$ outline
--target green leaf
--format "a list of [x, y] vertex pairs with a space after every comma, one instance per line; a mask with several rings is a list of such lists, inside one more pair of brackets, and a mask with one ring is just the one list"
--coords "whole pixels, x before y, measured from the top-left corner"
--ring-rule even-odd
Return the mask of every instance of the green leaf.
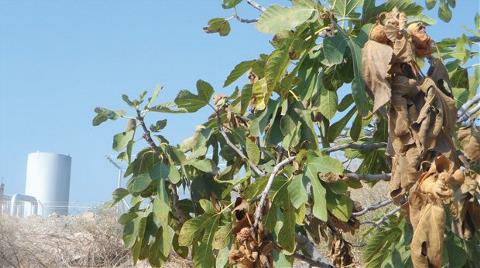
[[436, 0], [425, 0], [425, 4], [428, 10], [430, 10], [435, 7], [436, 3]]
[[136, 176], [132, 177], [127, 187], [130, 193], [139, 193], [143, 191], [148, 188], [148, 187], [152, 181], [151, 176], [147, 173], [143, 173]]
[[215, 259], [212, 253], [212, 244], [215, 232], [217, 228], [219, 216], [215, 216], [207, 220], [205, 224], [205, 233], [201, 243], [195, 251], [195, 254], [193, 254], [193, 261], [194, 267], [210, 268], [215, 266]]
[[293, 267], [294, 258], [290, 255], [291, 256], [286, 255], [280, 251], [276, 249], [274, 249], [273, 254], [273, 267], [283, 268], [292, 267]]
[[147, 108], [151, 107], [155, 102], [162, 88], [163, 87], [160, 86], [156, 87], [152, 94], [152, 95], [149, 99], [147, 104], [146, 107]]
[[186, 113], [190, 112], [186, 109], [184, 108], [178, 108], [175, 103], [171, 102], [166, 102], [168, 103], [163, 103], [153, 107], [148, 108], [150, 109], [148, 110], [154, 112], [169, 113]]
[[197, 89], [198, 95], [194, 95], [194, 94], [187, 90], [181, 90], [178, 94], [175, 100], [176, 105], [181, 109], [185, 109], [189, 112], [195, 112], [208, 104], [214, 91], [211, 85], [203, 80], [197, 80]]
[[209, 173], [213, 172], [214, 165], [212, 161], [208, 159], [192, 159], [188, 161], [187, 165], [190, 165], [204, 172]]
[[230, 249], [227, 247], [220, 249], [217, 255], [215, 266], [217, 268], [224, 268], [228, 261], [229, 257]]
[[209, 19], [208, 25], [202, 29], [207, 33], [217, 33], [221, 36], [227, 36], [230, 32], [231, 28], [229, 23], [226, 19], [222, 18], [214, 18], [210, 20]]
[[329, 0], [332, 5], [334, 9], [334, 13], [340, 16], [341, 17], [350, 17], [357, 7], [361, 6], [363, 4], [363, 0]]
[[338, 105], [338, 111], [341, 112], [345, 111], [353, 102], [353, 98], [351, 94], [347, 94], [341, 101]]
[[316, 9], [311, 7], [300, 5], [295, 5], [289, 8], [284, 7], [277, 5], [273, 5], [269, 7], [263, 12], [256, 25], [258, 30], [261, 32], [275, 34], [281, 31], [290, 30], [303, 23], [310, 20], [314, 21], [317, 17]]
[[205, 220], [211, 215], [205, 214], [195, 218], [190, 219], [183, 224], [181, 228], [178, 240], [179, 245], [182, 246], [191, 246], [193, 242], [194, 242], [197, 235], [197, 234], [203, 230], [203, 226], [202, 226], [205, 222]]
[[307, 193], [304, 181], [304, 176], [300, 175], [295, 175], [292, 180], [288, 186], [288, 192], [292, 205], [297, 209], [298, 209], [304, 204], [308, 202], [308, 193]]
[[257, 145], [257, 144], [252, 141], [247, 137], [246, 140], [246, 144], [245, 142], [247, 154], [248, 157], [253, 163], [258, 164], [260, 160], [260, 154], [261, 154], [260, 150]]
[[351, 84], [352, 91], [352, 95], [357, 107], [358, 112], [362, 116], [366, 116], [370, 108], [370, 105], [366, 94], [365, 85], [362, 75], [362, 67], [361, 50], [359, 46], [340, 26], [337, 34], [341, 34], [345, 39], [350, 50], [353, 65], [354, 77]]
[[[337, 109], [337, 104], [338, 100], [337, 93], [336, 91], [329, 90], [326, 88], [322, 86], [320, 86], [320, 103], [318, 109], [318, 111], [323, 114], [322, 115], [329, 120], [330, 120], [335, 116]], [[320, 84], [322, 83], [317, 83]]]
[[310, 180], [312, 187], [314, 201], [313, 208], [313, 215], [317, 218], [325, 222], [327, 221], [328, 217], [327, 207], [326, 200], [326, 190], [319, 180], [318, 175], [318, 171], [315, 165], [308, 164], [306, 169], [305, 174]]
[[459, 67], [449, 74], [452, 87], [469, 89], [469, 85], [468, 74], [467, 69], [465, 69], [459, 66]]
[[115, 111], [117, 112], [104, 108], [100, 107], [96, 107], [94, 111], [95, 111], [96, 115], [93, 120], [92, 123], [93, 126], [97, 126], [104, 122], [108, 120], [115, 120], [125, 115], [125, 111]]
[[200, 206], [204, 211], [205, 213], [210, 214], [214, 214], [216, 211], [211, 201], [210, 201], [206, 199], [202, 199], [200, 200], [199, 201]]
[[418, 15], [409, 17], [409, 23], [418, 22], [423, 22], [424, 24], [431, 25], [435, 25], [437, 23], [436, 20], [430, 17], [426, 16], [422, 14], [420, 14]]
[[111, 207], [112, 207], [117, 203], [127, 196], [129, 193], [129, 191], [127, 189], [123, 188], [117, 188], [112, 194], [112, 202]]
[[352, 200], [345, 195], [340, 195], [327, 192], [327, 207], [328, 209], [335, 217], [344, 222], [348, 221], [350, 217], [352, 212], [353, 204]]
[[268, 88], [268, 92], [266, 97], [270, 97], [270, 93], [274, 90], [280, 81], [283, 76], [285, 75], [289, 62], [288, 50], [284, 49], [278, 49], [274, 51], [268, 58], [265, 67], [265, 75], [267, 82]]
[[175, 165], [167, 165], [163, 163], [157, 163], [150, 171], [150, 175], [153, 180], [169, 180], [171, 183], [176, 184], [180, 181], [180, 174], [177, 169]]
[[230, 73], [225, 81], [223, 86], [226, 87], [238, 79], [252, 68], [252, 66], [255, 62], [255, 60], [251, 60], [249, 61], [245, 61], [241, 62], [235, 66], [233, 70]]
[[278, 242], [284, 251], [286, 251], [291, 254], [295, 253], [296, 242], [295, 238], [296, 232], [295, 233], [296, 218], [295, 211], [293, 207], [287, 198], [286, 202], [287, 204], [283, 206], [283, 225], [280, 231], [281, 236], [278, 236]]
[[212, 243], [212, 247], [215, 249], [221, 249], [226, 247], [229, 243], [231, 234], [232, 234], [232, 226], [229, 222], [229, 224], [221, 226], [215, 233], [213, 242]]
[[158, 230], [155, 241], [151, 246], [149, 251], [148, 260], [152, 266], [156, 266], [161, 267], [164, 262], [168, 260], [168, 257], [172, 248], [174, 236], [175, 233], [171, 227], [165, 224]]
[[448, 22], [451, 20], [452, 16], [452, 12], [449, 7], [445, 1], [446, 0], [440, 0], [440, 6], [438, 10], [438, 15], [443, 21]]
[[357, 114], [352, 124], [352, 126], [350, 130], [350, 137], [351, 137], [353, 141], [357, 141], [359, 138], [362, 128], [362, 120], [361, 116]]
[[242, 0], [223, 0], [223, 5], [222, 5], [224, 9], [228, 9], [236, 7], [238, 4], [242, 2]]
[[477, 30], [480, 30], [480, 17], [479, 13], [476, 13], [475, 17], [474, 18], [475, 28], [476, 26]]
[[157, 132], [165, 128], [167, 124], [167, 119], [162, 119], [164, 120], [159, 120], [154, 124], [152, 124], [149, 128], [151, 132]]
[[344, 59], [344, 55], [347, 45], [344, 38], [341, 35], [337, 34], [333, 37], [326, 37], [323, 42], [323, 46], [325, 61], [327, 62], [328, 66], [330, 66], [342, 63]]
[[113, 139], [113, 143], [112, 148], [116, 151], [120, 151], [127, 146], [129, 142], [133, 139], [135, 131], [133, 129], [126, 132], [122, 132], [115, 135]]
[[160, 221], [160, 222], [167, 223], [168, 221], [169, 212], [171, 211], [168, 192], [166, 186], [165, 181], [164, 179], [160, 179], [157, 190], [157, 195], [153, 202], [153, 209], [154, 217]]
[[331, 144], [341, 133], [343, 129], [344, 130], [347, 124], [351, 118], [355, 113], [355, 111], [356, 107], [352, 107], [348, 113], [341, 119], [330, 126], [328, 134], [328, 140]]
[[250, 84], [246, 84], [243, 88], [241, 94], [241, 109], [240, 113], [241, 115], [245, 114], [253, 94], [252, 89], [252, 85]]
[[344, 170], [343, 164], [338, 160], [330, 156], [326, 155], [323, 155], [315, 157], [310, 157], [308, 160], [309, 164], [308, 165], [313, 167], [314, 168], [316, 173], [329, 173], [329, 172], [337, 174], [342, 174]]

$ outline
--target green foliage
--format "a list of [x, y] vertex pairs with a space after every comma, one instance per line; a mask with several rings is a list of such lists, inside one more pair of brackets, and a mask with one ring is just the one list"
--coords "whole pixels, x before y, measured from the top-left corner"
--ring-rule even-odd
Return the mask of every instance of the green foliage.
[[272, 33], [274, 34], [279, 32], [293, 29], [303, 23], [316, 20], [318, 15], [317, 11], [314, 7], [306, 5], [300, 4], [296, 4], [289, 8], [284, 7], [277, 5], [273, 5], [268, 8], [261, 16], [257, 24], [257, 29], [262, 32], [267, 33]]
[[[235, 90], [228, 96], [217, 96], [213, 102], [214, 87], [200, 79], [196, 85], [197, 93], [182, 89], [173, 101], [156, 104], [162, 87], [157, 87], [148, 98], [145, 91], [136, 99], [121, 97], [134, 112], [132, 116], [123, 111], [95, 108], [94, 126], [109, 120], [126, 119], [137, 123], [114, 136], [112, 149], [119, 153], [118, 158], [128, 166], [124, 176], [129, 178], [127, 187], [114, 190], [112, 204], [128, 199], [132, 207], [118, 219], [124, 227], [124, 243], [131, 251], [135, 261], [146, 259], [154, 266], [162, 266], [172, 252], [185, 257], [191, 255], [195, 267], [229, 267], [228, 256], [236, 241], [234, 230], [237, 224], [234, 198], [239, 196], [247, 202], [249, 208], [255, 207], [276, 164], [287, 157], [296, 157], [290, 164], [280, 169], [267, 192], [269, 207], [262, 216], [266, 235], [275, 245], [271, 257], [275, 267], [291, 267], [297, 247], [295, 235], [308, 233], [318, 241], [320, 225], [333, 219], [346, 223], [352, 220], [353, 202], [348, 191], [363, 186], [357, 181], [328, 179], [340, 178], [345, 171], [342, 162], [325, 153], [332, 143], [372, 142], [387, 142], [387, 121], [380, 117], [371, 134], [363, 130], [372, 122], [369, 116], [371, 108], [362, 78], [361, 51], [377, 15], [396, 6], [414, 20], [433, 21], [421, 14], [423, 7], [412, 0], [389, 0], [377, 6], [373, 0], [345, 0], [329, 1], [326, 5], [314, 0], [294, 0], [289, 8], [273, 4], [260, 15], [256, 26], [259, 31], [274, 34], [271, 52], [237, 64], [224, 81], [224, 88], [235, 84]], [[404, 219], [392, 216], [383, 227], [367, 233], [369, 241], [364, 253], [364, 262], [367, 267], [409, 267], [410, 228]], [[473, 45], [476, 40], [464, 35], [437, 41], [440, 56], [445, 61], [451, 80], [450, 86], [459, 106], [475, 93], [480, 83], [480, 66], [466, 67], [467, 63], [478, 54]], [[177, 145], [171, 145], [161, 132], [168, 127], [166, 118], [157, 118], [147, 127], [146, 118], [153, 113], [195, 113], [206, 106], [212, 109], [212, 115], [194, 131], [192, 137]], [[365, 151], [350, 149], [344, 151], [347, 158], [361, 160], [357, 173], [368, 174], [391, 172], [383, 149]], [[238, 18], [237, 7], [247, 1], [223, 0], [223, 9], [235, 14], [228, 18], [213, 18], [204, 31], [222, 36], [229, 35], [231, 18]], [[472, 251], [457, 238], [448, 238], [446, 242], [450, 253], [446, 258], [452, 266], [463, 266], [474, 258], [452, 259], [453, 254], [462, 256]], [[455, 1], [439, 0], [439, 18], [449, 21]], [[190, 196], [179, 200], [176, 190], [188, 189]], [[480, 20], [478, 14], [475, 18], [476, 29], [472, 31], [478, 39]], [[425, 0], [428, 9], [436, 7], [437, 0]], [[250, 80], [242, 79], [248, 73]]]

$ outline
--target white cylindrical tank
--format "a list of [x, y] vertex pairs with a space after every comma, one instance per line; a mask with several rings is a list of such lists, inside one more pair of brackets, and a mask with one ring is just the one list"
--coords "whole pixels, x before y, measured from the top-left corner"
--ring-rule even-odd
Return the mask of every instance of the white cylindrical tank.
[[53, 213], [60, 215], [68, 215], [68, 210], [70, 183], [71, 161], [71, 157], [66, 155], [53, 153], [37, 152], [28, 154], [26, 178], [26, 187], [25, 194], [33, 196], [39, 201], [39, 207], [38, 209], [39, 215], [47, 216]]

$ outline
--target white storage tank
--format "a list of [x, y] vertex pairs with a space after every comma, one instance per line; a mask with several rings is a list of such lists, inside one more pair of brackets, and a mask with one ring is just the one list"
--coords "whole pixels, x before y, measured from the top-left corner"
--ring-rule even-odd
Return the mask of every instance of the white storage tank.
[[67, 155], [52, 153], [38, 152], [28, 154], [26, 178], [26, 195], [34, 196], [39, 202], [38, 211], [39, 215], [47, 216], [53, 213], [60, 215], [68, 215], [68, 210], [70, 183], [71, 161], [71, 157]]

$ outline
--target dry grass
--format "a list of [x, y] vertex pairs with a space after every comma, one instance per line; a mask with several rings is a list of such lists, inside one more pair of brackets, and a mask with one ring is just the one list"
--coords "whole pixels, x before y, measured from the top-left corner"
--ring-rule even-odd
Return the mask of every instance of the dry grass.
[[[95, 213], [88, 212], [78, 216], [51, 216], [47, 218], [31, 217], [23, 219], [0, 215], [0, 267], [133, 267], [129, 251], [124, 248], [121, 236], [122, 228], [115, 220], [119, 217], [111, 210], [100, 210]], [[352, 190], [351, 195], [352, 199], [361, 203], [364, 207], [383, 200], [387, 199], [388, 183], [381, 182], [372, 187], [366, 185], [361, 189]], [[364, 234], [372, 225], [363, 225], [354, 235], [346, 234], [344, 238], [353, 245], [353, 253], [357, 264], [361, 266], [361, 253], [367, 239]], [[390, 210], [393, 206], [389, 206], [370, 212], [360, 217], [361, 221], [374, 221]], [[168, 268], [179, 267], [191, 267], [191, 262], [181, 258], [172, 257], [170, 262], [163, 266]], [[327, 241], [318, 247], [323, 256], [328, 256], [329, 250]], [[296, 262], [294, 267], [309, 267], [305, 263]], [[135, 267], [151, 267], [144, 263], [140, 263]]]
[[6, 216], [0, 216], [0, 267], [99, 267], [108, 267], [119, 266], [128, 262], [130, 257], [128, 252], [123, 246], [121, 239], [121, 226], [116, 222], [114, 214], [108, 211], [104, 211], [100, 213], [86, 213], [80, 216], [51, 216], [47, 218], [31, 217], [23, 219]]

